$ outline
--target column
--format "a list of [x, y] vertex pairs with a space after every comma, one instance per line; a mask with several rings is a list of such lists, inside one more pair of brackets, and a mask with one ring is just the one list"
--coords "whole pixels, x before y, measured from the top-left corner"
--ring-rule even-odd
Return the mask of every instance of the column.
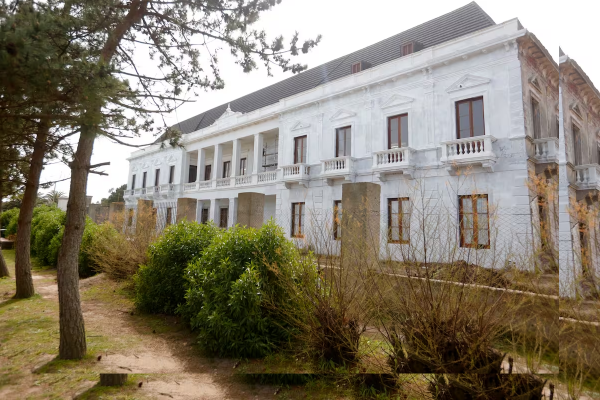
[[213, 199], [210, 201], [209, 218], [209, 219], [213, 221], [214, 223], [218, 225], [219, 221], [219, 214], [218, 216], [219, 210], [218, 203], [218, 199]]
[[202, 210], [204, 205], [204, 201], [203, 200], [199, 200], [197, 201], [196, 214], [196, 220], [197, 222], [201, 222], [201, 220]]
[[198, 163], [197, 169], [198, 167], [196, 183], [202, 181], [206, 179], [204, 175], [205, 170], [205, 166], [206, 152], [204, 148], [198, 150], [198, 160], [197, 165]]
[[241, 144], [239, 139], [235, 139], [231, 142], [233, 142], [232, 149], [231, 172], [231, 186], [235, 186], [235, 177], [239, 175], [239, 164], [240, 148]]
[[263, 137], [262, 133], [258, 133], [254, 135], [254, 156], [252, 169], [253, 179], [253, 183], [256, 184], [258, 183], [258, 173], [260, 173], [262, 164]]
[[232, 227], [235, 226], [236, 222], [237, 208], [237, 198], [230, 198], [229, 200], [228, 215], [228, 227]]
[[222, 160], [222, 144], [217, 144], [216, 146], [215, 144], [214, 155], [214, 167], [212, 168], [214, 171], [214, 175], [213, 173], [214, 178], [213, 187], [216, 188], [216, 180], [222, 177], [222, 167], [223, 169]]

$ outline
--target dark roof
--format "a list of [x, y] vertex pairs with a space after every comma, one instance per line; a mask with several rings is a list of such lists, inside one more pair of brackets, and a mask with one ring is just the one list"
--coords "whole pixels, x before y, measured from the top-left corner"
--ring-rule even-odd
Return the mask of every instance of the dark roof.
[[[472, 2], [464, 6], [441, 16], [362, 49], [336, 59], [234, 100], [229, 103], [233, 111], [247, 113], [276, 103], [283, 98], [289, 97], [351, 74], [351, 65], [356, 62], [365, 61], [375, 66], [388, 62], [401, 57], [401, 45], [407, 42], [414, 41], [420, 44], [424, 49], [494, 25], [494, 21], [481, 9], [477, 3]], [[224, 113], [228, 104], [223, 104], [173, 126], [185, 134], [193, 132], [211, 125]]]

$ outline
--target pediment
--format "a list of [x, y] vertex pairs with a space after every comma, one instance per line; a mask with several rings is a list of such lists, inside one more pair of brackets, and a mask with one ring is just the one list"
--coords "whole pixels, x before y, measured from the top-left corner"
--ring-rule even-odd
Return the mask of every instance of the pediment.
[[381, 107], [383, 109], [392, 107], [397, 106], [405, 105], [409, 104], [414, 101], [414, 98], [409, 97], [398, 94], [394, 94], [391, 96], [386, 100], [382, 102]]
[[171, 155], [168, 159], [169, 164], [170, 163], [178, 161], [177, 160], [177, 158], [173, 155]]
[[149, 168], [150, 164], [148, 162], [144, 162], [142, 165], [142, 169], [146, 169]]
[[488, 84], [491, 80], [488, 78], [467, 74], [462, 77], [451, 85], [445, 90], [448, 92], [452, 92], [461, 90], [482, 85]]
[[581, 120], [582, 117], [582, 113], [580, 108], [578, 104], [576, 103], [575, 103], [571, 105], [571, 111], [577, 115]]
[[530, 85], [536, 89], [537, 91], [541, 93], [541, 86], [537, 77], [538, 76], [534, 76], [529, 79], [529, 81]]
[[310, 123], [305, 123], [301, 121], [296, 121], [289, 130], [294, 131], [303, 129], [308, 128], [310, 127]]
[[153, 164], [156, 166], [158, 166], [162, 164], [162, 160], [159, 158], [158, 158], [154, 160]]
[[229, 103], [227, 108], [221, 116], [215, 120], [215, 122], [211, 125], [217, 125], [222, 122], [231, 120], [231, 118], [243, 115], [243, 113], [239, 112], [233, 112]]
[[139, 164], [134, 164], [132, 167], [132, 171], [135, 172], [137, 172], [139, 169]]
[[357, 114], [356, 113], [350, 110], [345, 109], [341, 109], [337, 111], [330, 117], [330, 121], [340, 120], [343, 119], [355, 116]]

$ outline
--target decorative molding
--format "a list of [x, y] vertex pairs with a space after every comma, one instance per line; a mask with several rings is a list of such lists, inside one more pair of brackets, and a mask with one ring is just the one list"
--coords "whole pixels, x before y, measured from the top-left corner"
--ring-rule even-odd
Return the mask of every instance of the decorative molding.
[[529, 84], [541, 94], [542, 93], [541, 86], [538, 81], [537, 76], [533, 75], [529, 80]]
[[210, 126], [214, 126], [217, 125], [221, 122], [228, 120], [233, 117], [235, 117], [243, 115], [243, 113], [239, 112], [233, 112], [231, 108], [229, 103], [227, 108], [221, 116], [215, 120], [215, 122]]
[[384, 109], [396, 106], [408, 104], [414, 101], [414, 98], [409, 97], [398, 94], [394, 94], [391, 96], [381, 104], [380, 108]]
[[330, 118], [330, 122], [331, 121], [339, 120], [355, 116], [357, 114], [356, 113], [350, 110], [344, 109], [340, 109], [334, 113]]
[[294, 131], [303, 129], [308, 128], [311, 126], [310, 123], [304, 123], [301, 121], [296, 121], [289, 130]]
[[448, 87], [445, 91], [449, 93], [469, 88], [483, 85], [488, 84], [491, 80], [487, 78], [482, 77], [469, 74], [466, 74], [457, 81]]
[[168, 159], [167, 161], [170, 163], [172, 163], [177, 161], [177, 158], [173, 155], [171, 155]]
[[576, 102], [572, 104], [570, 108], [573, 113], [577, 115], [576, 116], [580, 119], [584, 119], [582, 117], [582, 113], [580, 108], [578, 104]]

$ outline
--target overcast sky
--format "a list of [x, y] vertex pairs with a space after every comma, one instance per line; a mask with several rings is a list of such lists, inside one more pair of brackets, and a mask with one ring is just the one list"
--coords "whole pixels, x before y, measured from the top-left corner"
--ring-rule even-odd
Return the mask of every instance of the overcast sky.
[[[323, 35], [322, 42], [310, 54], [300, 57], [299, 61], [313, 67], [379, 41], [467, 4], [466, 0], [424, 0], [420, 1], [386, 0], [353, 1], [343, 0], [284, 0], [282, 4], [264, 15], [256, 25], [266, 30], [271, 38], [281, 33], [288, 40], [295, 30], [300, 32], [301, 38], [315, 37], [318, 33]], [[557, 61], [559, 44], [569, 56], [577, 61], [596, 85], [600, 87], [600, 53], [597, 48], [598, 26], [597, 17], [600, 7], [594, 0], [570, 0], [566, 8], [565, 3], [552, 0], [477, 0], [479, 4], [497, 24], [513, 18], [518, 18], [524, 27], [535, 34]], [[225, 56], [224, 50], [220, 59], [221, 74], [225, 81], [225, 89], [214, 92], [201, 92], [195, 102], [186, 104], [166, 117], [168, 123], [173, 124], [291, 76], [274, 70], [274, 77], [268, 77], [264, 68], [246, 75]], [[96, 140], [92, 163], [110, 161], [111, 165], [104, 169], [108, 176], [90, 175], [87, 191], [95, 203], [108, 195], [109, 189], [119, 186], [127, 182], [128, 164], [126, 159], [133, 149], [111, 143], [105, 139]], [[69, 169], [63, 165], [53, 165], [47, 167], [42, 176], [42, 182], [69, 177]], [[69, 192], [69, 181], [57, 183], [56, 189], [65, 193]], [[150, 134], [140, 139], [139, 143], [149, 142], [154, 138]]]

